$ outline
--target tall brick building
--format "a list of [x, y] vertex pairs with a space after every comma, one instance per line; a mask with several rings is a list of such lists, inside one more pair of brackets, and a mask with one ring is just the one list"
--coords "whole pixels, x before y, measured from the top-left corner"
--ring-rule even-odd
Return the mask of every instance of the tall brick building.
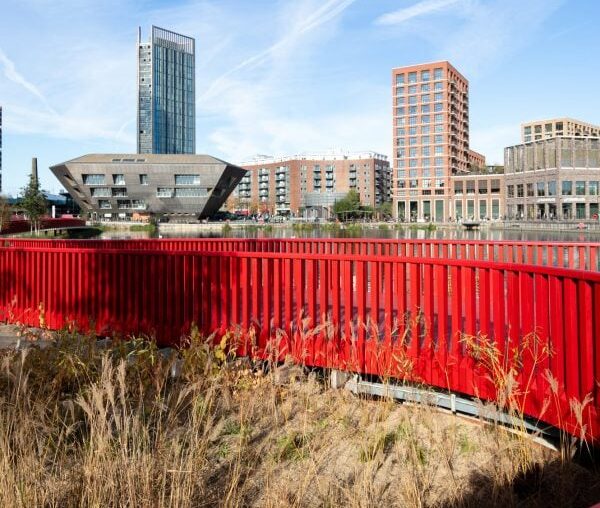
[[390, 200], [390, 167], [386, 156], [373, 152], [339, 153], [305, 154], [279, 158], [265, 157], [239, 164], [249, 171], [234, 191], [227, 204], [228, 210], [244, 212], [267, 212], [273, 215], [301, 215], [309, 212], [312, 216], [329, 217], [334, 203], [345, 196], [352, 188], [359, 193], [362, 204], [375, 207]]
[[469, 87], [467, 79], [447, 61], [436, 62], [395, 68], [392, 72], [393, 120], [393, 213], [398, 219], [406, 221], [446, 221], [458, 215], [454, 208], [452, 177], [456, 175], [468, 175], [471, 169], [477, 168], [476, 172], [485, 165], [485, 157], [469, 149]]

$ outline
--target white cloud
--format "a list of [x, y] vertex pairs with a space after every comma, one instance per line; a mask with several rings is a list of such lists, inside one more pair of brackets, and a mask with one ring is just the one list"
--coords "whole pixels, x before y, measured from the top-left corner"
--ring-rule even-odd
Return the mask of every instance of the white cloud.
[[376, 23], [382, 25], [396, 25], [417, 17], [436, 12], [441, 11], [460, 2], [462, 0], [424, 0], [408, 7], [402, 8], [395, 11], [384, 14], [377, 18]]
[[0, 47], [0, 65], [2, 63], [3, 73], [6, 78], [12, 82], [18, 85], [42, 101], [43, 104], [47, 106], [47, 101], [45, 96], [41, 92], [38, 87], [29, 81], [21, 74], [17, 71], [14, 62], [10, 59], [8, 57]]

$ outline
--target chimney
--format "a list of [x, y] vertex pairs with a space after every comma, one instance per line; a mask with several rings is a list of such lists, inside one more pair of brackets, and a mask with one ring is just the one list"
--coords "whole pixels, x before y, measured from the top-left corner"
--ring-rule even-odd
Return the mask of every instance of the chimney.
[[31, 174], [33, 179], [35, 179], [35, 181], [38, 181], [38, 177], [37, 158], [35, 157], [32, 158], [32, 163]]

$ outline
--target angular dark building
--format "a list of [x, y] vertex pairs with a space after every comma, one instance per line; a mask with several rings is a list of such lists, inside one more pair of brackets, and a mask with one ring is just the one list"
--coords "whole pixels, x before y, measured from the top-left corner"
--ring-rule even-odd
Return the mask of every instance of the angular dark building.
[[149, 42], [141, 42], [141, 28], [138, 32], [137, 50], [138, 58], [137, 152], [141, 154], [195, 154], [195, 39], [161, 28], [152, 26]]
[[98, 219], [113, 220], [126, 220], [146, 217], [153, 214], [186, 215], [202, 218], [209, 217], [219, 209], [246, 173], [244, 169], [207, 155], [175, 154], [90, 154], [50, 167], [52, 171], [83, 211], [96, 215]]

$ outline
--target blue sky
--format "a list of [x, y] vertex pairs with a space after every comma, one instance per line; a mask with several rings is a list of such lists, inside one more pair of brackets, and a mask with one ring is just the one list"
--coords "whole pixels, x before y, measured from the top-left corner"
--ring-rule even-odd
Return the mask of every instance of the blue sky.
[[0, 0], [0, 103], [4, 109], [3, 176], [4, 192], [15, 193], [25, 185], [32, 156], [38, 156], [43, 187], [53, 191], [61, 188], [47, 167], [89, 152], [135, 152], [136, 59], [135, 44], [138, 25], [146, 38], [152, 23], [196, 37], [197, 153], [209, 153], [236, 162], [260, 154], [278, 155], [333, 149], [391, 151], [391, 67], [447, 58], [470, 80], [471, 147], [486, 154], [489, 162], [502, 162], [502, 147], [519, 142], [519, 123], [554, 116], [569, 116], [600, 124], [600, 67], [596, 32], [600, 16], [600, 2], [593, 0], [242, 0], [167, 1], [147, 0]]

